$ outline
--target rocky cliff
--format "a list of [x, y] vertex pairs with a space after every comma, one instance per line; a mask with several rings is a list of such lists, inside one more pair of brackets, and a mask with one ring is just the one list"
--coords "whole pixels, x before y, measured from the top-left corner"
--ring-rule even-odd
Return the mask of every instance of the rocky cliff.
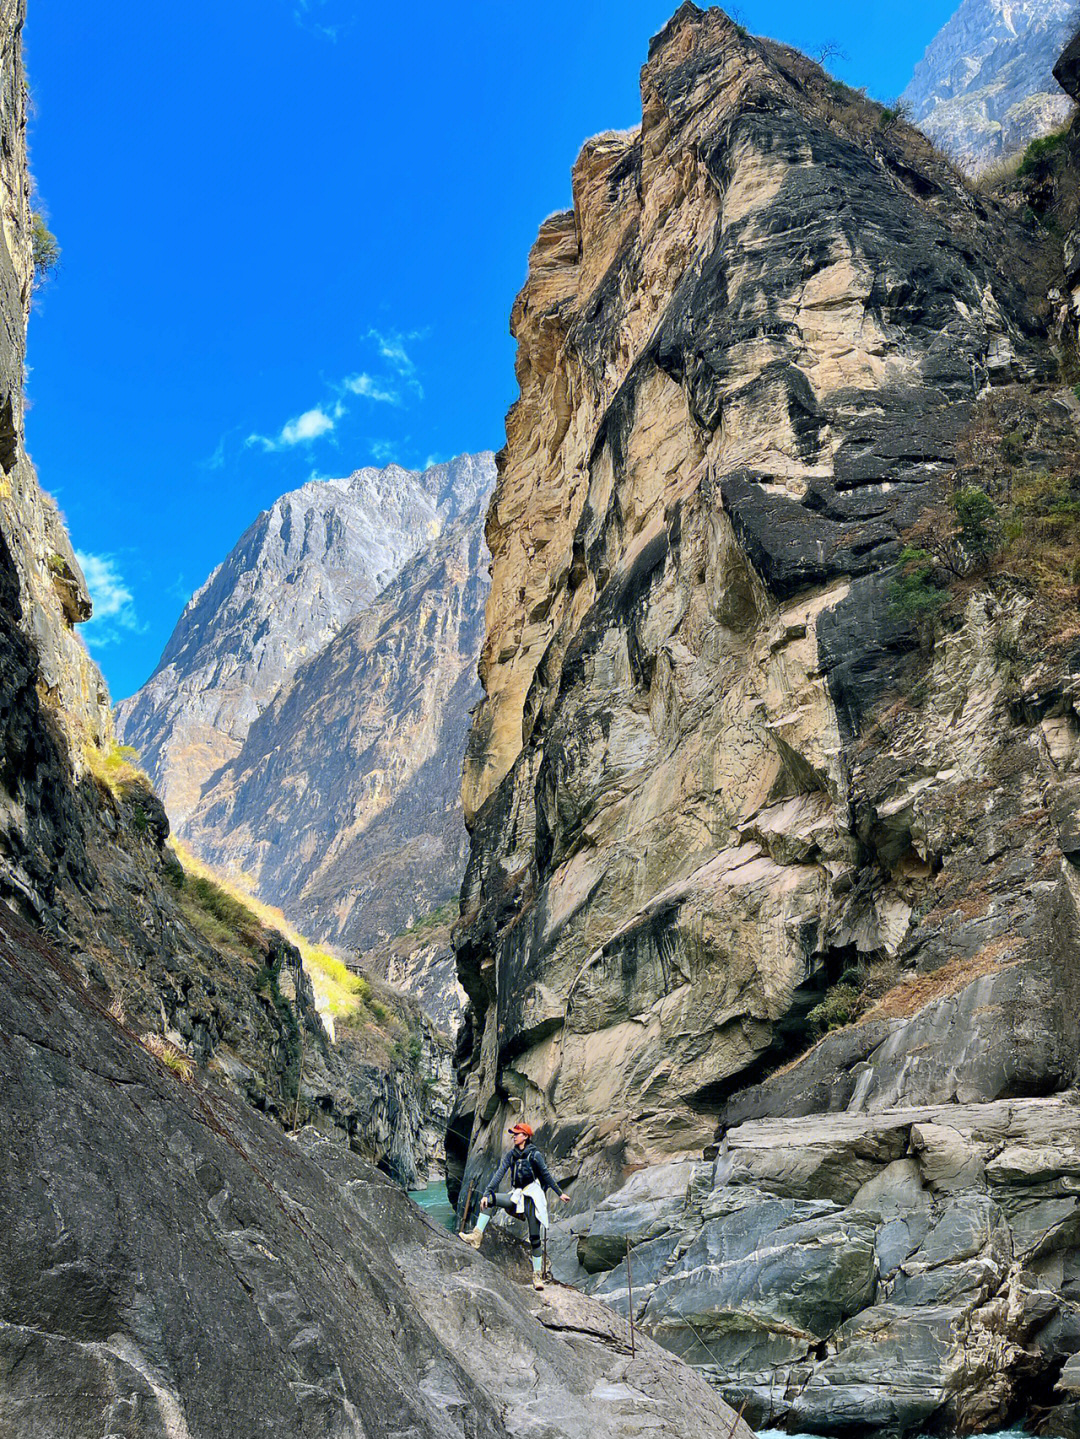
[[1080, 19], [1076, 0], [962, 0], [960, 7], [932, 41], [902, 95], [914, 122], [967, 171], [974, 174], [1022, 149], [1032, 140], [1061, 127], [1074, 105], [1053, 81], [1052, 68]]
[[[1067, 1358], [1079, 1350], [1069, 1182], [1049, 1159], [1076, 1110], [1051, 1096], [1075, 1083], [1080, 962], [1076, 838], [1077, 405], [1050, 342], [1064, 278], [1060, 240], [971, 192], [917, 132], [784, 48], [751, 38], [719, 12], [684, 5], [652, 44], [642, 75], [641, 129], [588, 142], [573, 171], [574, 209], [543, 224], [513, 316], [521, 397], [510, 413], [487, 530], [494, 565], [477, 709], [463, 783], [472, 841], [457, 954], [471, 1009], [448, 1153], [463, 1206], [493, 1162], [509, 1115], [525, 1112], [573, 1193], [576, 1213], [556, 1240], [590, 1271], [611, 1271], [632, 1241], [652, 1332], [705, 1365], [756, 1421], [821, 1430], [997, 1423], [1052, 1394]], [[919, 1369], [910, 1393], [896, 1379], [896, 1353]]]
[[408, 1183], [426, 1170], [428, 1157], [425, 1078], [411, 1061], [410, 1014], [378, 1016], [354, 1005], [355, 1024], [337, 1046], [330, 1041], [311, 982], [297, 949], [207, 879], [184, 869], [168, 845], [169, 821], [147, 778], [127, 762], [115, 741], [106, 686], [74, 630], [90, 613], [90, 600], [56, 508], [42, 490], [24, 449], [22, 397], [26, 326], [32, 287], [32, 252], [25, 142], [26, 90], [21, 61], [21, 5], [0, 5], [0, 359], [0, 535], [0, 901], [60, 947], [92, 996], [184, 1073], [205, 1070], [290, 1127], [310, 1117], [344, 1132], [359, 1150]]
[[526, 1433], [562, 1439], [613, 1439], [658, 1431], [677, 1439], [753, 1439], [749, 1430], [699, 1376], [641, 1336], [631, 1356], [623, 1323], [597, 1302], [565, 1289], [543, 1303], [422, 1216], [406, 1196], [369, 1165], [309, 1129], [294, 1142], [220, 1088], [184, 1083], [132, 1040], [42, 938], [0, 913], [0, 992], [5, 997], [0, 1096], [5, 1142], [0, 1151], [0, 1428], [6, 1439], [70, 1439], [71, 1435], [134, 1439], [249, 1439], [267, 1435], [506, 1439]]
[[469, 510], [489, 490], [492, 478], [491, 454], [465, 455], [418, 473], [395, 466], [362, 469], [343, 480], [312, 481], [285, 495], [259, 516], [187, 605], [153, 675], [137, 693], [117, 706], [117, 730], [123, 742], [136, 748], [182, 833], [207, 778], [238, 754], [251, 725], [305, 659], [315, 656], [348, 620], [365, 608], [410, 559], [440, 534], [446, 523]]
[[419, 552], [384, 590], [295, 674], [252, 725], [238, 755], [208, 781], [184, 831], [200, 854], [226, 871], [244, 872], [260, 896], [280, 906], [305, 929], [325, 941], [363, 950], [404, 930], [458, 894], [467, 843], [461, 815], [460, 774], [470, 709], [478, 696], [476, 665], [483, 633], [488, 557], [482, 533], [487, 490]]

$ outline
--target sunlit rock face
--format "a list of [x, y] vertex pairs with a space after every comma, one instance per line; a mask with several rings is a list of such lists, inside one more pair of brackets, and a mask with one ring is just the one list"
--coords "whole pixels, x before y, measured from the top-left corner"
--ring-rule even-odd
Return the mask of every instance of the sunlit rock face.
[[965, 0], [931, 43], [902, 96], [914, 122], [968, 172], [976, 173], [1022, 149], [1032, 140], [1061, 127], [1075, 106], [1055, 82], [1051, 71], [1076, 26], [1077, 8], [1073, 0]]
[[[294, 675], [251, 727], [237, 756], [209, 780], [183, 831], [202, 856], [226, 871], [243, 873], [262, 897], [280, 906], [309, 934], [360, 951], [400, 933], [456, 898], [468, 850], [460, 799], [460, 775], [471, 707], [478, 698], [476, 665], [482, 639], [489, 559], [483, 535], [486, 492], [411, 559], [385, 589]], [[426, 964], [418, 953], [415, 967], [406, 964], [396, 980], [425, 993], [428, 1012], [442, 1025], [451, 1017], [443, 998], [418, 976]], [[454, 1009], [452, 966], [442, 965], [447, 1000]]]
[[441, 534], [447, 523], [468, 511], [490, 487], [493, 461], [490, 454], [465, 455], [418, 473], [395, 466], [361, 469], [343, 480], [313, 481], [285, 495], [259, 516], [187, 605], [152, 677], [135, 695], [118, 705], [117, 728], [122, 741], [135, 747], [160, 790], [175, 824], [183, 830], [208, 777], [238, 754], [251, 725], [304, 661], [313, 657], [398, 574], [404, 564]]
[[[574, 208], [543, 223], [513, 315], [521, 396], [511, 411], [486, 531], [494, 562], [478, 706], [466, 756], [464, 795], [473, 844], [463, 894], [458, 970], [475, 1012], [449, 1157], [464, 1197], [493, 1158], [508, 1116], [524, 1107], [583, 1205], [618, 1185], [631, 1167], [707, 1145], [729, 1096], [779, 1059], [819, 990], [858, 957], [910, 954], [942, 849], [963, 842], [944, 820], [958, 796], [919, 790], [918, 777], [950, 766], [953, 738], [941, 717], [913, 726], [893, 771], [858, 772], [860, 727], [895, 681], [913, 638], [888, 601], [902, 533], [938, 495], [980, 392], [1052, 373], [1021, 233], [975, 199], [921, 135], [838, 86], [793, 51], [748, 37], [721, 13], [684, 5], [652, 44], [642, 75], [642, 126], [588, 142], [573, 169]], [[939, 682], [977, 735], [953, 782], [977, 787], [993, 769], [996, 722], [976, 665], [1001, 618], [970, 614], [971, 645], [942, 656]], [[1015, 805], [1028, 804], [1042, 782], [1029, 768], [1015, 776]], [[1014, 958], [1038, 953], [1048, 920], [1037, 935], [1017, 933]]]

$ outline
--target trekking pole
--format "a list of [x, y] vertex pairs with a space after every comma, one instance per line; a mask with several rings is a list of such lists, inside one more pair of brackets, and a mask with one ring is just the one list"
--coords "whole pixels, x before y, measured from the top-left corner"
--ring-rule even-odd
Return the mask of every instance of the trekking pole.
[[551, 1280], [551, 1273], [548, 1258], [548, 1231], [546, 1225], [543, 1230], [543, 1239], [542, 1276], [545, 1280]]
[[631, 1257], [631, 1247], [629, 1234], [627, 1235], [626, 1246], [627, 1279], [628, 1295], [628, 1309], [631, 1355], [632, 1359], [635, 1355], [635, 1333], [632, 1288]]
[[295, 1011], [297, 1016], [300, 1041], [300, 1054], [299, 1071], [293, 1121], [294, 1131], [297, 1127], [305, 1056], [303, 1015], [300, 1002], [302, 975], [302, 960], [298, 957], [296, 969], [295, 996]]

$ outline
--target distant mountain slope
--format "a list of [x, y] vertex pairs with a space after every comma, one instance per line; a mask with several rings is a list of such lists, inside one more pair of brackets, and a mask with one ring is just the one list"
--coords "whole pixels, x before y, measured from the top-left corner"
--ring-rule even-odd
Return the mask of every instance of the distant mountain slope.
[[310, 482], [285, 495], [257, 519], [187, 605], [151, 679], [117, 710], [117, 731], [122, 741], [135, 747], [160, 790], [175, 825], [183, 831], [207, 778], [240, 751], [249, 727], [303, 660], [317, 653], [351, 617], [368, 605], [409, 559], [438, 536], [445, 524], [469, 509], [494, 480], [494, 457], [487, 452], [458, 458], [417, 473], [397, 467], [359, 469], [346, 479]]
[[1075, 0], [965, 0], [930, 44], [902, 97], [910, 108], [912, 120], [967, 171], [975, 173], [1063, 124], [1073, 106], [1052, 77], [1052, 66], [1076, 27], [1080, 7]]
[[463, 517], [448, 524], [440, 537], [411, 561], [370, 607], [350, 621], [318, 655], [304, 663], [251, 728], [237, 755], [212, 781], [184, 827], [199, 854], [227, 871], [244, 873], [260, 895], [307, 923], [321, 939], [364, 948], [397, 932], [457, 894], [467, 850], [460, 795], [461, 767], [471, 707], [479, 695], [476, 668], [483, 632], [488, 558], [483, 533], [486, 492]]

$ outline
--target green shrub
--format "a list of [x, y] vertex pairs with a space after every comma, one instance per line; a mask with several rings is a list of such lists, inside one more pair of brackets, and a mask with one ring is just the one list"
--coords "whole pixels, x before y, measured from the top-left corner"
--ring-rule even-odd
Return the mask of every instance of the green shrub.
[[934, 557], [925, 549], [909, 545], [904, 547], [899, 558], [899, 573], [890, 586], [890, 600], [895, 613], [905, 617], [921, 620], [935, 616], [949, 598], [948, 591], [937, 583]]
[[1025, 445], [1025, 437], [1018, 428], [1004, 435], [1001, 442], [1002, 456], [1009, 465], [1018, 465], [1023, 461]]
[[961, 545], [967, 556], [975, 560], [984, 560], [996, 552], [1000, 543], [1000, 528], [995, 505], [985, 491], [976, 486], [963, 486], [954, 491], [950, 498], [950, 503], [959, 526]]
[[1025, 150], [1016, 172], [1019, 178], [1031, 174], [1041, 167], [1042, 162], [1062, 145], [1068, 132], [1068, 126], [1059, 131], [1032, 141]]
[[850, 1023], [855, 1014], [856, 1007], [860, 997], [860, 991], [851, 983], [838, 983], [828, 990], [823, 1000], [808, 1013], [807, 1022], [820, 1034]]
[[55, 235], [49, 229], [42, 213], [35, 211], [32, 216], [31, 250], [35, 286], [41, 286], [59, 265], [61, 251]]

